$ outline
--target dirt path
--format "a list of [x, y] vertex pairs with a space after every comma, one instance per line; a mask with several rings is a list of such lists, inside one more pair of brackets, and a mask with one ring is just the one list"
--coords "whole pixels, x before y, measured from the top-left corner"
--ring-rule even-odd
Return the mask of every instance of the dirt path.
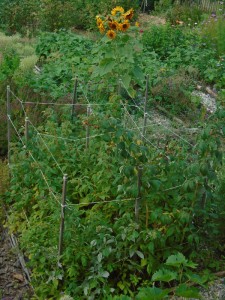
[[12, 249], [9, 236], [1, 224], [0, 229], [0, 300], [22, 300], [31, 299], [31, 290], [23, 272], [20, 265], [19, 259], [16, 253], [15, 249]]

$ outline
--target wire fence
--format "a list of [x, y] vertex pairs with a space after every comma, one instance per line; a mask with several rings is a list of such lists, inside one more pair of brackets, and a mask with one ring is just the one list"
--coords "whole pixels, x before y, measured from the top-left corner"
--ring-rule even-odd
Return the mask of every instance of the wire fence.
[[[50, 149], [48, 142], [50, 140], [54, 141], [59, 140], [65, 142], [80, 143], [84, 142], [86, 145], [86, 150], [89, 146], [89, 141], [103, 136], [107, 134], [111, 140], [110, 136], [114, 134], [114, 131], [107, 131], [102, 133], [90, 135], [89, 125], [86, 125], [85, 137], [73, 138], [60, 136], [40, 131], [30, 119], [25, 105], [45, 105], [46, 107], [51, 106], [64, 106], [72, 108], [71, 113], [72, 117], [74, 112], [73, 107], [80, 105], [77, 101], [77, 91], [78, 83], [76, 83], [76, 90], [71, 103], [38, 102], [24, 101], [14, 94], [8, 85], [7, 90], [7, 103], [8, 141], [8, 163], [12, 172], [11, 155], [12, 130], [14, 131], [22, 147], [26, 150], [28, 155], [34, 163], [45, 183], [50, 195], [58, 204], [61, 209], [61, 216], [59, 242], [58, 250], [59, 258], [62, 254], [62, 250], [65, 216], [65, 208], [70, 210], [74, 207], [81, 207], [99, 204], [103, 205], [106, 204], [133, 202], [135, 211], [135, 218], [138, 223], [141, 195], [142, 176], [143, 166], [137, 166], [137, 187], [138, 193], [136, 197], [120, 198], [96, 201], [92, 201], [87, 203], [71, 203], [70, 199], [67, 198], [67, 186], [69, 175], [65, 174], [64, 169]], [[147, 111], [148, 91], [148, 77], [146, 83], [146, 90], [143, 103], [140, 104], [132, 97], [122, 81], [120, 81], [120, 84], [131, 98], [132, 104], [125, 103], [121, 100], [119, 104], [124, 113], [124, 118], [129, 120], [131, 127], [127, 129], [125, 121], [125, 128], [123, 129], [136, 132], [143, 142], [150, 145], [154, 149], [160, 152], [165, 158], [169, 158], [167, 156], [158, 145], [153, 142], [146, 133], [146, 130], [155, 123], [168, 131], [178, 139], [190, 146], [193, 146], [187, 139], [160, 123], [153, 120], [151, 114]], [[36, 156], [29, 143], [32, 128], [32, 135], [35, 135], [37, 140], [42, 143], [48, 154], [52, 159], [61, 176], [58, 180], [62, 185], [61, 195], [55, 192], [51, 186], [51, 182], [45, 173], [45, 170]], [[24, 124], [24, 133], [19, 129], [12, 118], [11, 103], [13, 99], [19, 102], [22, 111], [25, 119]], [[87, 117], [90, 117], [91, 113], [96, 113], [95, 108], [108, 106], [110, 107], [114, 103], [93, 103], [88, 99], [88, 95], [83, 90], [86, 102], [85, 105], [87, 109]], [[129, 111], [130, 107], [136, 109], [141, 115], [142, 125], [139, 124], [133, 115]], [[167, 192], [181, 188], [185, 182], [181, 184], [161, 190], [161, 192]], [[151, 124], [147, 124], [147, 120], [151, 120]], [[89, 111], [91, 107], [94, 111]]]

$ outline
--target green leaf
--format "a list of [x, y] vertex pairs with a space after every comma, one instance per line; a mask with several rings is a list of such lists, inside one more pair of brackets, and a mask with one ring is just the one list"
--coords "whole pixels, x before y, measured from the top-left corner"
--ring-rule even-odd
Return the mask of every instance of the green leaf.
[[98, 262], [101, 262], [103, 256], [102, 253], [99, 253], [97, 257], [98, 258]]
[[202, 277], [197, 274], [194, 274], [190, 272], [185, 274], [188, 278], [189, 280], [200, 285], [203, 285], [206, 281], [206, 279]]
[[152, 281], [161, 281], [168, 282], [176, 279], [177, 278], [177, 274], [176, 273], [166, 269], [161, 269], [159, 270], [153, 274], [152, 279]]
[[144, 81], [144, 75], [142, 69], [138, 66], [136, 65], [133, 70], [133, 74], [136, 80], [143, 81]]
[[159, 288], [153, 287], [152, 288], [148, 287], [146, 288], [142, 288], [138, 294], [136, 298], [136, 300], [159, 300], [163, 299], [168, 295], [168, 291], [167, 289], [163, 290]]
[[195, 269], [197, 268], [197, 264], [191, 261], [189, 261], [184, 265], [187, 267]]
[[137, 250], [136, 253], [141, 259], [144, 259], [144, 254], [141, 252]]
[[110, 272], [104, 271], [101, 273], [101, 276], [104, 278], [108, 278], [110, 274], [108, 273]]
[[178, 254], [169, 256], [165, 264], [171, 266], [180, 268], [179, 267], [182, 265], [186, 265], [187, 261], [185, 257], [182, 253], [176, 253]]
[[188, 285], [184, 284], [180, 284], [176, 290], [175, 292], [177, 296], [188, 298], [191, 298], [200, 299], [200, 297], [199, 290], [195, 287], [189, 287]]
[[130, 85], [131, 80], [131, 76], [128, 74], [124, 74], [126, 75], [122, 76], [122, 81], [126, 89], [128, 89]]

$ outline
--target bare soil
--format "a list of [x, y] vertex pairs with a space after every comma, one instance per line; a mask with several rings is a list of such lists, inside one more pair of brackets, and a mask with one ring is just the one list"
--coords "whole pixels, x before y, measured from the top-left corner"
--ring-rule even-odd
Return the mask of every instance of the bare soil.
[[20, 264], [19, 259], [16, 253], [16, 250], [11, 247], [10, 239], [7, 230], [4, 229], [2, 225], [0, 225], [0, 300], [25, 300], [31, 299], [32, 292], [28, 282], [27, 281], [25, 275], [22, 270]]

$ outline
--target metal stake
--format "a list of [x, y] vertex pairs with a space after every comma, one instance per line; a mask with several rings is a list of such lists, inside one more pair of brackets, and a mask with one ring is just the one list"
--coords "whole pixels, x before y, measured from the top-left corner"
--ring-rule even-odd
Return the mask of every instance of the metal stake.
[[146, 130], [147, 120], [148, 114], [146, 113], [144, 113], [144, 120], [142, 134], [142, 141], [144, 141], [145, 137]]
[[66, 201], [67, 183], [67, 178], [68, 180], [67, 174], [64, 174], [63, 179], [62, 195], [61, 210], [61, 219], [60, 228], [59, 239], [58, 252], [59, 258], [62, 254], [63, 248], [63, 240], [64, 230], [65, 214], [65, 210], [66, 204], [65, 206]]
[[78, 78], [76, 75], [75, 81], [73, 94], [72, 105], [72, 109], [71, 113], [72, 121], [75, 116], [75, 106], [77, 103], [77, 90], [78, 82]]

